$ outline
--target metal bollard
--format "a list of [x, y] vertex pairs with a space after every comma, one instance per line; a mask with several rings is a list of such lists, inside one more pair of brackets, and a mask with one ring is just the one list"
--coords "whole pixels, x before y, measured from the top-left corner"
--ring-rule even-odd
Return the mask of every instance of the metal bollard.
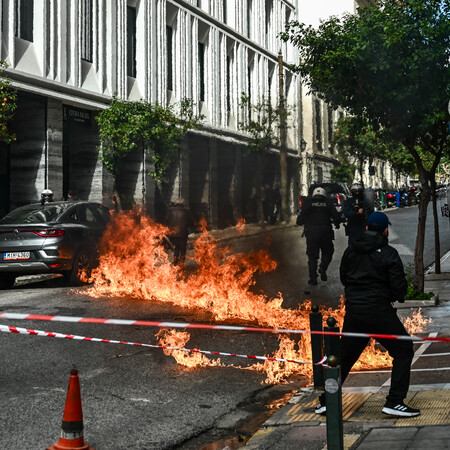
[[[324, 377], [323, 370], [322, 366], [315, 365], [323, 358], [323, 335], [317, 334], [311, 334], [311, 348], [312, 352], [313, 372], [313, 376], [314, 388], [323, 390], [324, 386]], [[313, 305], [311, 309], [310, 318], [310, 331], [322, 331], [322, 313], [319, 312], [319, 308], [317, 305]]]
[[[338, 335], [324, 335], [324, 354], [328, 356], [329, 355], [333, 355], [337, 357], [339, 364], [340, 362], [340, 339]], [[324, 331], [329, 332], [335, 332], [337, 333], [341, 330], [336, 325], [336, 320], [332, 317], [328, 317], [326, 322], [328, 326], [324, 327]]]
[[342, 414], [342, 397], [340, 371], [337, 358], [334, 356], [329, 356], [327, 362], [332, 367], [325, 367], [325, 388], [326, 410], [327, 442], [327, 448], [330, 450], [343, 450], [344, 448]]

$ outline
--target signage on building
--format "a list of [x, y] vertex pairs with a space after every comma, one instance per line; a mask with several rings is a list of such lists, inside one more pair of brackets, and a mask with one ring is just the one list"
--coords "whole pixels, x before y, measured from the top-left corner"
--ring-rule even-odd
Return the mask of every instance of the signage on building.
[[91, 111], [89, 110], [81, 109], [69, 106], [64, 106], [64, 119], [71, 122], [75, 122], [87, 126], [91, 126]]

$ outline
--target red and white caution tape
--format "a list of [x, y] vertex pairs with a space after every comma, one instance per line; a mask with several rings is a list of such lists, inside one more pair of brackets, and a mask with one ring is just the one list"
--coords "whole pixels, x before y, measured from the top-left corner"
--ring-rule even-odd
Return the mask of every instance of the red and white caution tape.
[[[289, 363], [304, 364], [311, 364], [310, 362], [272, 357], [260, 356], [211, 351], [195, 349], [182, 348], [148, 344], [130, 342], [126, 341], [113, 340], [89, 337], [56, 333], [52, 332], [0, 325], [0, 332], [50, 337], [83, 341], [130, 345], [134, 346], [156, 348], [166, 350], [190, 352], [191, 353], [199, 353], [209, 355], [220, 356], [237, 357], [251, 359], [272, 361]], [[326, 360], [325, 356], [317, 365], [323, 365]]]
[[0, 312], [0, 318], [4, 318], [18, 320], [35, 320], [61, 322], [82, 323], [94, 323], [115, 325], [138, 326], [147, 326], [177, 328], [188, 328], [218, 330], [243, 331], [268, 332], [272, 333], [305, 334], [327, 335], [383, 339], [408, 340], [415, 341], [427, 341], [450, 342], [450, 337], [433, 337], [427, 336], [421, 337], [405, 335], [397, 335], [366, 333], [346, 332], [317, 331], [305, 330], [264, 328], [241, 326], [200, 324], [169, 322], [164, 322], [116, 319], [92, 318], [88, 318], [67, 316], [57, 316], [30, 314], [9, 313]]

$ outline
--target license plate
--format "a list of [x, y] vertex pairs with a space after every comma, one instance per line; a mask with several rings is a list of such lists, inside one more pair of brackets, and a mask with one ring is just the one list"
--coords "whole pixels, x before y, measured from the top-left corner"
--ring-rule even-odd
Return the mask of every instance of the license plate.
[[5, 261], [8, 260], [18, 260], [29, 259], [30, 257], [30, 252], [7, 252], [9, 253], [4, 253], [3, 258]]

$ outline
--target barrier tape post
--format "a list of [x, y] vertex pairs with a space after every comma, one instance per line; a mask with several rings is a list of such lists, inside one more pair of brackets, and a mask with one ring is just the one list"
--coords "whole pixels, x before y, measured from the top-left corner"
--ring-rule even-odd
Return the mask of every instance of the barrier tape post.
[[[337, 357], [339, 364], [340, 362], [340, 339], [338, 334], [324, 334], [324, 355], [333, 355]], [[339, 333], [340, 331], [339, 327], [336, 326], [336, 320], [330, 316], [326, 322], [328, 326], [324, 327], [324, 331], [326, 332]]]
[[330, 450], [344, 450], [342, 413], [342, 396], [340, 370], [336, 356], [330, 356], [327, 361], [328, 365], [325, 369], [325, 389], [326, 411], [327, 443], [327, 448]]
[[[324, 382], [323, 367], [316, 364], [323, 359], [323, 335], [319, 334], [311, 334], [311, 345], [313, 368], [313, 378], [314, 388], [317, 389], [323, 390]], [[318, 305], [313, 305], [311, 309], [310, 318], [310, 330], [315, 331], [322, 332], [322, 313], [320, 313]]]

